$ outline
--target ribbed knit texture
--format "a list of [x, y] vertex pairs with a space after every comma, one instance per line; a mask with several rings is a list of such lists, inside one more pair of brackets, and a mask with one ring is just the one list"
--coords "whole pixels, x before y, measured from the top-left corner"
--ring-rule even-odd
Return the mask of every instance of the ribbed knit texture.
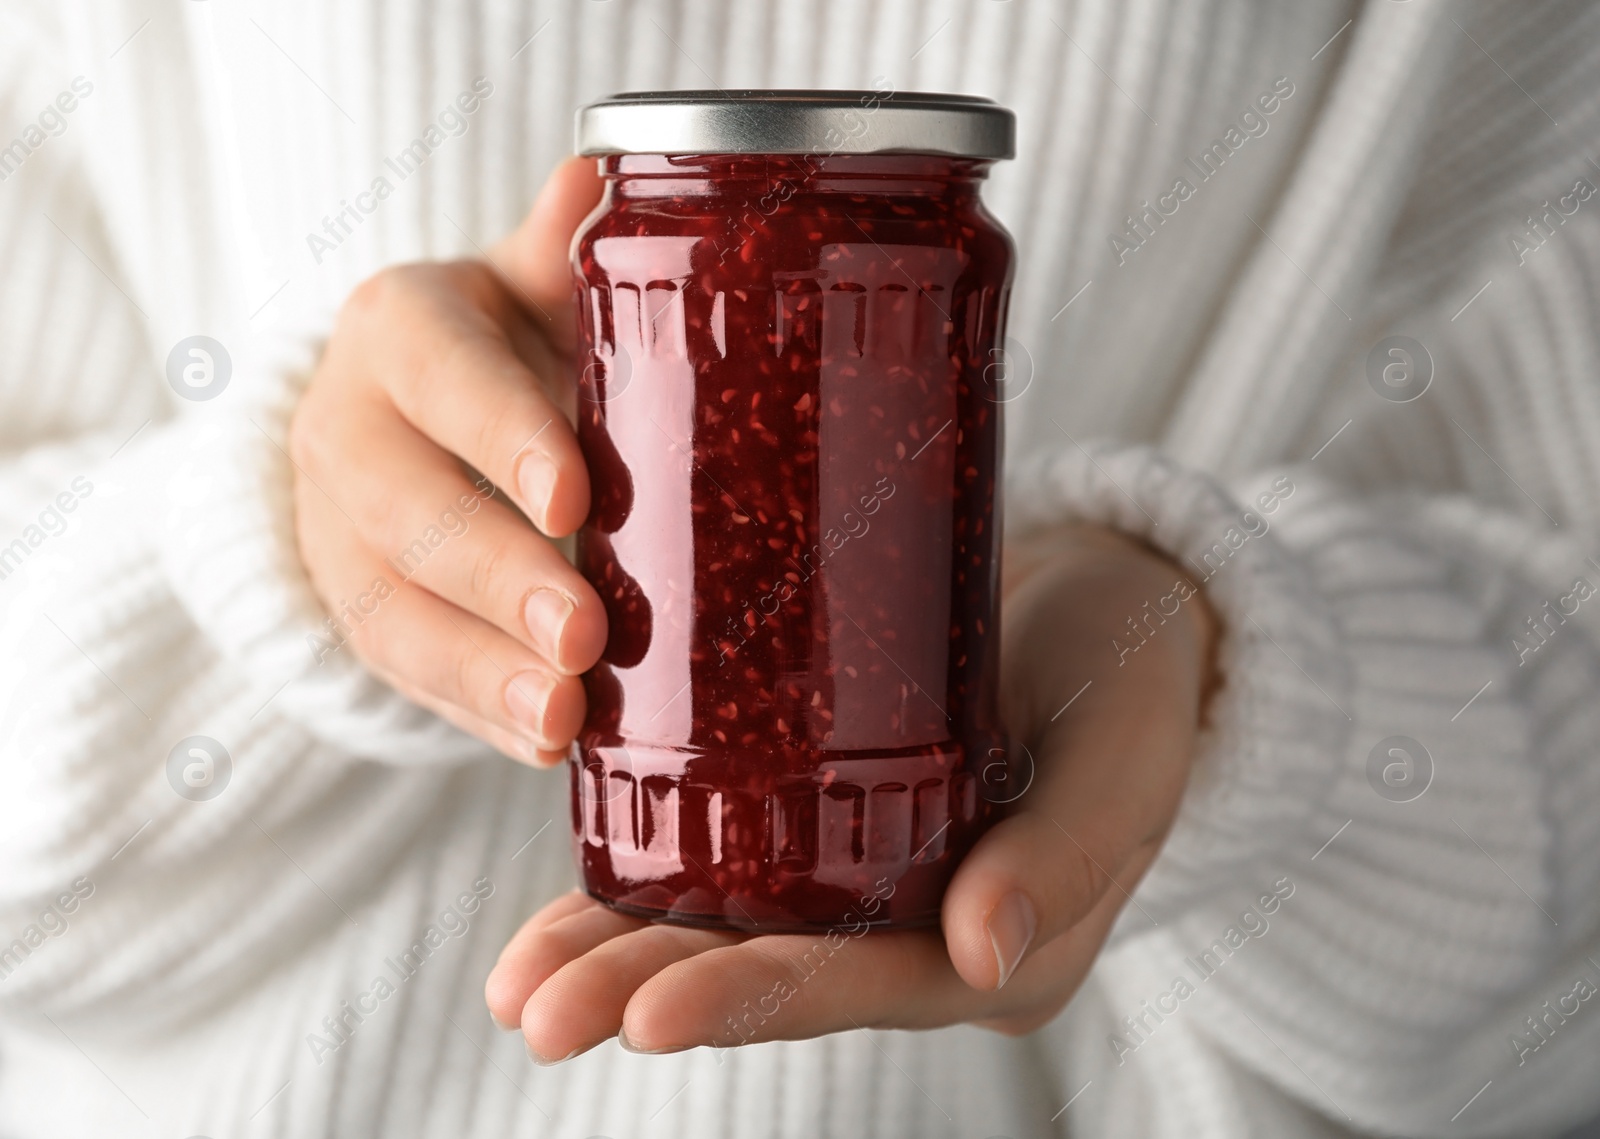
[[[79, 878], [92, 885], [53, 937], [0, 965], [0, 1135], [501, 1136], [1268, 1136], [1553, 1134], [1600, 1109], [1600, 1004], [1547, 1015], [1581, 978], [1600, 987], [1600, 600], [1587, 600], [1520, 663], [1516, 640], [1581, 578], [1600, 587], [1600, 196], [1582, 202], [1520, 265], [1507, 240], [1582, 179], [1600, 186], [1600, 9], [1585, 4], [912, 0], [601, 2], [96, 3], [92, 8], [29, 0], [0, 11], [0, 149], [23, 138], [22, 162], [0, 161], [0, 555], [21, 540], [0, 589], [0, 954]], [[1190, 567], [1224, 621], [1223, 674], [1176, 826], [1077, 999], [1051, 1026], [1020, 1040], [962, 1027], [640, 1058], [609, 1044], [555, 1069], [537, 1069], [486, 1017], [480, 989], [500, 946], [527, 915], [569, 885], [565, 776], [517, 767], [405, 702], [340, 651], [318, 666], [305, 643], [322, 618], [295, 552], [285, 429], [340, 301], [361, 278], [396, 260], [472, 256], [514, 225], [569, 142], [573, 109], [614, 89], [874, 85], [975, 92], [1017, 109], [1019, 157], [997, 167], [985, 195], [1020, 249], [1011, 323], [1013, 374], [1032, 383], [1009, 408], [1010, 529], [1081, 517], [1139, 535]], [[1419, 401], [1393, 404], [1367, 383], [1367, 352], [1393, 332], [1426, 344], [1436, 377]], [[181, 401], [164, 377], [172, 345], [202, 332], [228, 346], [234, 377], [215, 401]], [[1397, 734], [1426, 745], [1436, 772], [1421, 799], [1391, 803], [1368, 780], [1373, 747]], [[232, 780], [213, 801], [190, 802], [168, 784], [168, 751], [197, 733], [227, 746]], [[480, 77], [493, 91], [413, 174], [385, 166]], [[1189, 166], [1281, 77], [1294, 91], [1208, 180]], [[319, 260], [306, 239], [383, 174], [396, 189]], [[1281, 881], [1294, 892], [1207, 977], [1192, 964]], [[1120, 263], [1110, 239], [1182, 177], [1195, 192]], [[397, 988], [327, 1055], [311, 1039], [382, 975]], [[56, 132], [24, 133], [79, 75], [93, 85]], [[393, 970], [430, 927], [455, 926], [405, 981]], [[1179, 976], [1196, 990], [1157, 1017]], [[65, 493], [65, 531], [41, 514]], [[1246, 516], [1276, 486], [1280, 508]]]

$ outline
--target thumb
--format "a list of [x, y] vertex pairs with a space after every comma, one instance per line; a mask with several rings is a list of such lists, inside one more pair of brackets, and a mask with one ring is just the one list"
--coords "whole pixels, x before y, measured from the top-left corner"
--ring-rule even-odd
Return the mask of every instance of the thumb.
[[[1149, 693], [1161, 688], [1136, 675], [1119, 690], [1111, 680], [1087, 689], [1068, 714], [1037, 741], [1037, 774], [1013, 804], [1017, 809], [985, 833], [958, 867], [941, 908], [942, 925], [951, 962], [969, 986], [986, 991], [1002, 988], [1025, 958], [1097, 913], [1107, 922], [1114, 918], [1158, 853], [1185, 786], [1193, 732], [1192, 694], [1174, 695], [1175, 711], [1163, 716], [1150, 708]], [[1031, 755], [1013, 764], [1026, 777], [1035, 772]]]
[[520, 225], [493, 247], [491, 260], [528, 307], [532, 318], [553, 344], [564, 351], [570, 349], [575, 339], [575, 318], [573, 310], [573, 277], [569, 259], [570, 243], [582, 223], [600, 201], [604, 185], [594, 158], [568, 157], [555, 168]]
[[[1158, 852], [1185, 786], [1194, 733], [1197, 682], [1153, 653], [1121, 670], [1100, 673], [1092, 687], [1074, 680], [1065, 691], [1079, 693], [1033, 741], [1033, 751], [1014, 738], [1007, 766], [1014, 769], [1012, 812], [983, 835], [957, 869], [942, 906], [942, 923], [951, 962], [969, 986], [987, 991], [1003, 987], [1026, 957], [1083, 922], [1085, 930], [1113, 920]], [[1042, 621], [1041, 638], [1054, 634], [1067, 659], [1081, 667], [1092, 646]], [[1027, 659], [1031, 638], [1018, 635], [1016, 649]], [[1046, 664], [1035, 659], [1034, 673], [1049, 674]], [[1175, 646], [1182, 635], [1173, 630], [1168, 636]]]
[[1161, 638], [1125, 662], [1110, 651], [1120, 614], [1138, 611], [1143, 599], [1169, 589], [1177, 568], [1123, 542], [1092, 534], [1074, 534], [1038, 571], [1005, 594], [1002, 633], [1002, 688], [1014, 698], [1006, 713], [1014, 734], [1004, 779], [984, 782], [1007, 793], [1011, 813], [982, 836], [956, 870], [942, 906], [942, 926], [951, 962], [968, 985], [987, 992], [1002, 987], [1029, 956], [1072, 929], [1096, 946], [1123, 905], [1159, 851], [1185, 789], [1214, 629], [1202, 597], [1196, 596]]
[[1107, 835], [1103, 827], [1069, 830], [1067, 824], [1045, 812], [1028, 811], [1005, 819], [987, 832], [960, 866], [942, 905], [942, 922], [947, 948], [954, 968], [971, 987], [988, 992], [1001, 988], [1028, 956], [1087, 919], [1111, 893], [1120, 904], [1156, 852], [1130, 848], [1120, 837]]

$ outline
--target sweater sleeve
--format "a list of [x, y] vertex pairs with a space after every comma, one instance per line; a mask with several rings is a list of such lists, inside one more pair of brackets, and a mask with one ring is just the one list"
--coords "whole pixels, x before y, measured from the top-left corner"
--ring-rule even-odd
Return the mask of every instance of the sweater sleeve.
[[[1375, 1132], [1486, 1135], [1592, 1111], [1600, 1016], [1583, 1020], [1585, 995], [1600, 992], [1594, 930], [1600, 921], [1599, 712], [1586, 697], [1600, 682], [1595, 563], [1564, 540], [1462, 498], [1358, 497], [1293, 467], [1226, 488], [1145, 448], [1098, 447], [1047, 455], [1015, 472], [1009, 525], [1018, 530], [1069, 518], [1106, 524], [1152, 543], [1199, 583], [1222, 621], [1221, 686], [1212, 699], [1185, 796], [1166, 845], [1119, 921], [1100, 967], [1112, 1014], [1083, 1059], [1126, 1090], [1160, 1076], [1149, 1068], [1177, 1036], [1192, 1032], [1315, 1111]], [[1160, 626], [1141, 612], [1118, 651], [1133, 651]], [[1176, 1033], [1151, 1008], [1185, 1017]]]
[[[190, 318], [173, 319], [171, 298], [136, 282], [161, 276], [132, 253], [86, 162], [115, 97], [107, 85], [80, 83], [65, 128], [59, 115], [0, 157], [0, 240], [8, 266], [0, 278], [0, 808], [0, 998], [8, 1016], [41, 1011], [65, 1025], [75, 1016], [126, 1029], [194, 1016], [237, 997], [243, 961], [287, 960], [350, 919], [468, 761], [492, 757], [490, 749], [411, 704], [370, 675], [347, 649], [318, 655], [307, 638], [327, 631], [295, 548], [286, 437], [289, 414], [315, 362], [332, 315], [324, 311], [249, 338], [230, 338], [227, 383], [214, 400], [183, 400], [164, 374], [170, 334], [194, 332]], [[72, 75], [47, 4], [0, 11], [0, 119], [34, 121]], [[225, 260], [197, 228], [192, 256]], [[177, 23], [157, 21], [141, 35], [176, 34]]]
[[[150, 248], [150, 226], [94, 162], [105, 133], [124, 128], [116, 92], [71, 71], [72, 18], [58, 6], [29, 2], [0, 13], [0, 109], [8, 121], [36, 120], [0, 158], [0, 239], [9, 267], [0, 288], [0, 521], [12, 501], [23, 515], [34, 508], [31, 476], [61, 462], [66, 475], [88, 477], [117, 450], [117, 468], [131, 490], [120, 509], [133, 512], [160, 562], [164, 588], [209, 647], [273, 698], [271, 707], [314, 737], [352, 753], [395, 763], [449, 763], [480, 752], [479, 746], [374, 678], [347, 648], [321, 652], [335, 641], [295, 549], [287, 434], [290, 415], [314, 368], [335, 312], [312, 300], [275, 325], [240, 327], [213, 363], [214, 393], [200, 397], [173, 378], [173, 338], [224, 322], [223, 316], [185, 296], [158, 271], [169, 251]], [[228, 295], [237, 254], [228, 227], [208, 214], [196, 218], [184, 256], [215, 265], [213, 291]], [[166, 108], [146, 145], [148, 162], [202, 143], [205, 127], [185, 109]], [[107, 548], [96, 554], [92, 534], [83, 546], [84, 602], [127, 573]], [[68, 445], [91, 434], [92, 446], [69, 460], [28, 454], [40, 439]], [[157, 26], [162, 36], [179, 36], [181, 28]]]
[[[386, 872], [427, 823], [460, 768], [443, 760], [493, 754], [463, 736], [456, 742], [430, 716], [349, 700], [341, 719], [317, 707], [297, 721], [285, 682], [265, 673], [187, 608], [169, 570], [166, 522], [184, 510], [185, 462], [207, 430], [182, 418], [145, 427], [125, 446], [97, 432], [0, 461], [0, 517], [24, 517], [22, 562], [0, 584], [0, 863], [0, 1003], [19, 1016], [41, 1011], [65, 1027], [88, 1019], [147, 1030], [221, 1007], [238, 996], [243, 968], [294, 958], [306, 945], [354, 923]], [[329, 723], [353, 732], [364, 721], [374, 728], [365, 746], [341, 747], [305, 725]], [[388, 746], [413, 763], [403, 779], [366, 756], [389, 758]], [[339, 695], [338, 680], [313, 674], [305, 688]], [[248, 572], [213, 586], [249, 590]], [[44, 520], [51, 507], [64, 511], [65, 523]], [[425, 743], [431, 732], [441, 745], [431, 755]]]
[[268, 691], [274, 709], [320, 740], [356, 755], [402, 764], [449, 763], [484, 755], [484, 745], [410, 702], [372, 675], [344, 643], [345, 631], [328, 616], [312, 588], [297, 547], [292, 496], [294, 469], [287, 440], [291, 416], [317, 362], [333, 313], [311, 312], [292, 320], [256, 345], [242, 364], [243, 391], [224, 415], [196, 415], [175, 430], [172, 473], [156, 491], [163, 503], [161, 548], [165, 574], [180, 605], [217, 651]]

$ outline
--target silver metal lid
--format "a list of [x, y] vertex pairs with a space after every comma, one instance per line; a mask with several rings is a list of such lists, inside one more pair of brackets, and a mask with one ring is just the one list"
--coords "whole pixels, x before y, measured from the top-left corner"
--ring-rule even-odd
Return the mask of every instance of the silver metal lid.
[[576, 115], [576, 150], [580, 155], [641, 154], [814, 154], [926, 153], [978, 159], [1008, 159], [1014, 156], [1015, 114], [991, 100], [973, 96], [934, 93], [831, 90], [690, 90], [620, 93], [581, 108]]

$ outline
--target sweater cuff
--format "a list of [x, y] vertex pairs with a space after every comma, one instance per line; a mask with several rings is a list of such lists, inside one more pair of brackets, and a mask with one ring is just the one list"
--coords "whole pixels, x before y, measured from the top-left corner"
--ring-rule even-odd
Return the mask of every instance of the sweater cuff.
[[333, 628], [301, 561], [294, 525], [293, 476], [288, 437], [291, 418], [320, 356], [332, 313], [265, 340], [237, 363], [229, 398], [196, 405], [178, 432], [178, 460], [166, 484], [163, 556], [167, 575], [182, 606], [221, 653], [255, 679], [271, 710], [353, 755], [400, 763], [454, 762], [485, 755], [488, 747], [409, 701], [372, 674]]
[[1140, 906], [1157, 920], [1194, 906], [1240, 879], [1241, 869], [1304, 839], [1305, 822], [1336, 781], [1351, 722], [1349, 714], [1350, 663], [1328, 603], [1310, 585], [1310, 575], [1272, 531], [1276, 514], [1296, 488], [1288, 475], [1258, 480], [1235, 497], [1205, 474], [1186, 469], [1146, 446], [1089, 445], [1025, 461], [1010, 472], [1006, 522], [1014, 535], [1069, 520], [1097, 524], [1137, 537], [1174, 560], [1204, 591], [1220, 622], [1217, 658], [1221, 681], [1205, 714], [1184, 798], [1164, 847], [1138, 888]]

